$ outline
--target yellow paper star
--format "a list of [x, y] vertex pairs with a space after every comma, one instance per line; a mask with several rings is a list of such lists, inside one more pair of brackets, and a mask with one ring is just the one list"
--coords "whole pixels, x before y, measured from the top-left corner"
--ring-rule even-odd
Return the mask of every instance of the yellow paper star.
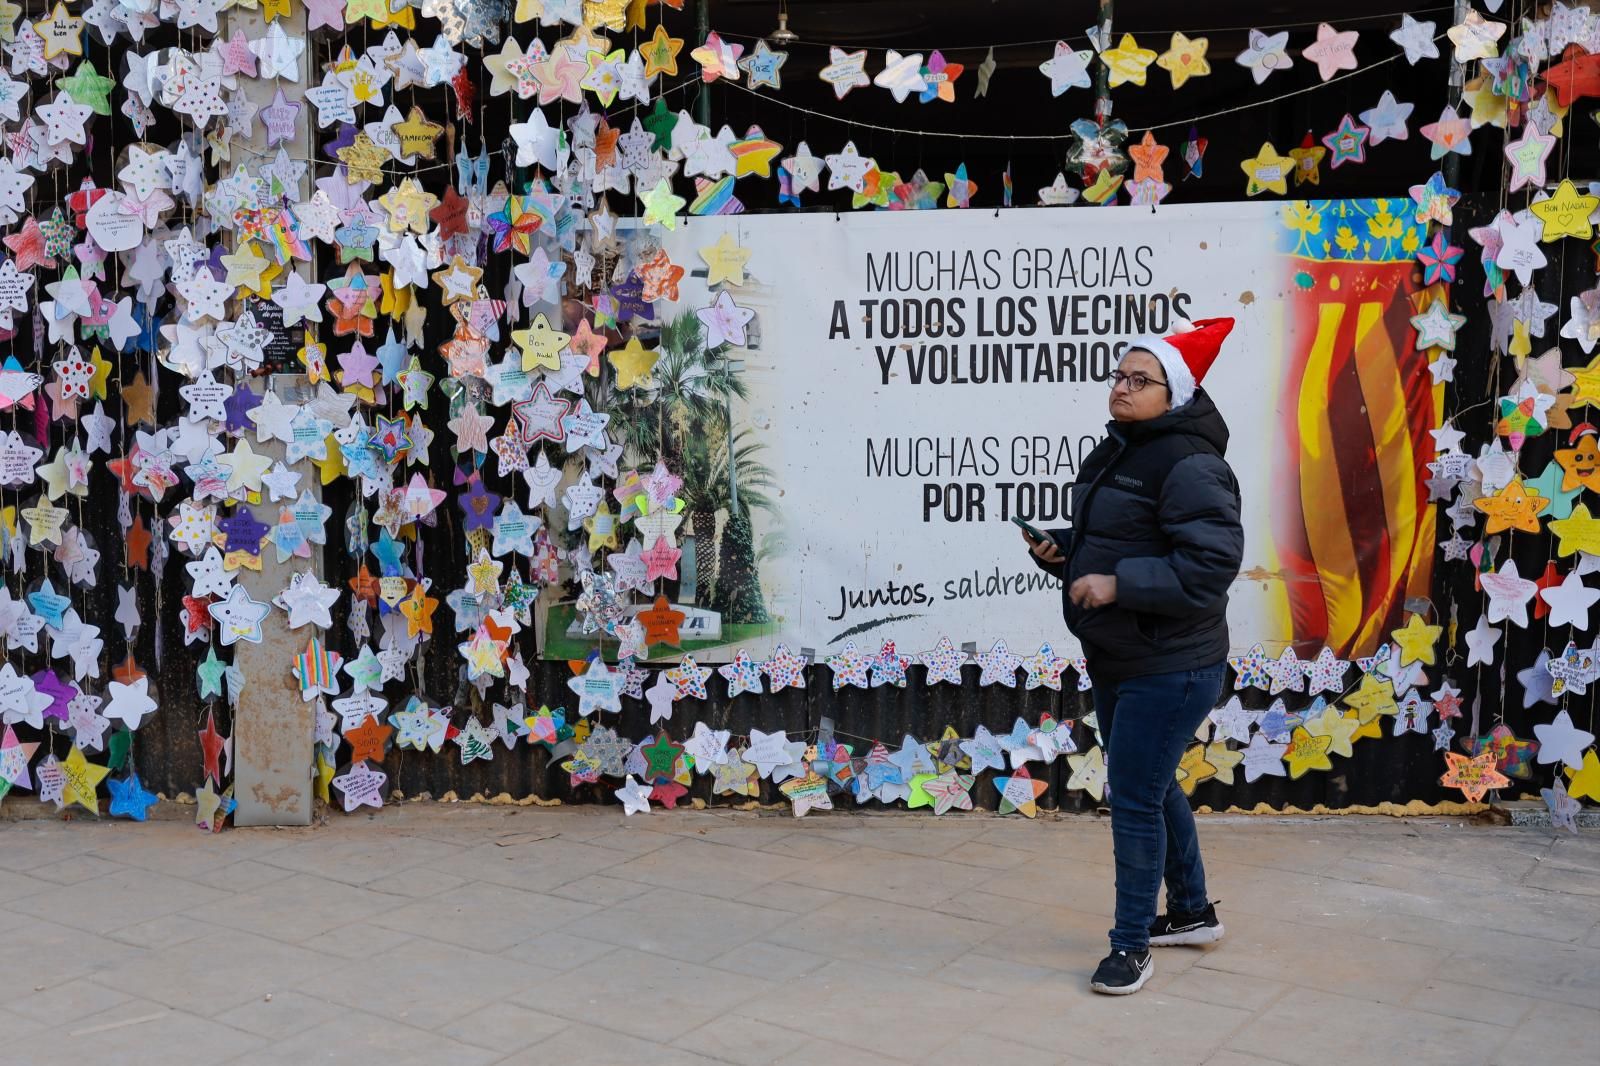
[[1391, 682], [1369, 673], [1364, 675], [1356, 691], [1345, 696], [1343, 702], [1357, 713], [1359, 722], [1365, 724], [1373, 721], [1381, 715], [1397, 715], [1398, 711]]
[[1291, 149], [1289, 155], [1294, 161], [1294, 182], [1297, 187], [1303, 184], [1320, 185], [1320, 166], [1327, 153], [1327, 147], [1315, 143]]
[[1568, 778], [1567, 791], [1574, 798], [1587, 797], [1600, 803], [1600, 759], [1593, 748], [1584, 752], [1582, 767], [1576, 771], [1568, 767], [1565, 771]]
[[1114, 198], [1118, 189], [1122, 187], [1124, 179], [1121, 175], [1113, 174], [1109, 167], [1103, 167], [1098, 172], [1093, 183], [1086, 187], [1083, 193], [1084, 200], [1097, 205], [1102, 204]]
[[1208, 41], [1205, 37], [1190, 39], [1180, 32], [1173, 32], [1169, 49], [1157, 57], [1156, 64], [1170, 74], [1173, 89], [1179, 89], [1189, 78], [1208, 75], [1212, 72], [1206, 56]]
[[711, 286], [724, 281], [736, 286], [742, 286], [745, 281], [745, 267], [751, 255], [751, 250], [740, 246], [730, 233], [724, 232], [714, 244], [698, 249], [698, 253], [708, 267], [706, 285]]
[[1271, 191], [1282, 195], [1287, 193], [1287, 181], [1289, 173], [1295, 166], [1295, 159], [1280, 155], [1270, 142], [1265, 142], [1255, 158], [1242, 161], [1240, 165], [1248, 177], [1246, 195], [1253, 196], [1265, 191]]
[[1568, 368], [1566, 372], [1572, 377], [1570, 408], [1587, 405], [1600, 406], [1600, 355], [1596, 355], [1586, 366], [1579, 368]]
[[[271, 23], [290, 14], [290, 0], [261, 0], [260, 6], [265, 22]], [[326, 792], [323, 797], [326, 803]]]
[[663, 25], [658, 24], [650, 40], [639, 50], [646, 63], [645, 74], [647, 79], [659, 74], [677, 77], [678, 71], [677, 58], [684, 44], [684, 39], [669, 36]]
[[1116, 48], [1101, 51], [1099, 58], [1107, 67], [1110, 73], [1109, 86], [1114, 87], [1127, 83], [1142, 86], [1146, 85], [1147, 67], [1158, 59], [1155, 50], [1140, 48], [1132, 35], [1124, 33]]
[[585, 28], [603, 27], [618, 33], [626, 28], [626, 11], [625, 0], [583, 0], [583, 19]]
[[107, 384], [114, 366], [102, 356], [99, 345], [95, 345], [91, 351], [90, 361], [94, 371], [91, 381], [91, 392], [98, 399], [103, 400], [107, 398]]
[[626, 389], [648, 383], [654, 366], [660, 357], [659, 350], [646, 350], [636, 334], [628, 342], [624, 348], [607, 353], [607, 358], [616, 373], [616, 389]]
[[227, 272], [224, 280], [226, 284], [237, 286], [242, 293], [249, 292], [259, 295], [263, 287], [262, 274], [270, 264], [269, 260], [257, 252], [252, 241], [245, 241], [231, 253], [221, 256], [220, 260]]
[[404, 121], [393, 125], [392, 129], [399, 139], [400, 155], [404, 157], [415, 157], [431, 160], [436, 158], [436, 142], [443, 135], [444, 127], [440, 124], [428, 120], [420, 107], [413, 106], [409, 115]]
[[1399, 649], [1401, 667], [1416, 662], [1432, 666], [1436, 661], [1435, 646], [1443, 630], [1443, 626], [1425, 624], [1419, 614], [1411, 613], [1404, 626], [1390, 632]]
[[314, 385], [320, 381], [330, 379], [326, 360], [327, 352], [326, 346], [320, 344], [314, 332], [307, 328], [303, 330], [303, 344], [297, 351], [297, 358], [306, 369], [308, 382]]
[[1594, 233], [1590, 217], [1600, 206], [1600, 196], [1581, 193], [1570, 179], [1564, 178], [1548, 199], [1532, 203], [1529, 208], [1542, 224], [1541, 242], [1552, 242], [1564, 237], [1572, 237], [1588, 241]]
[[1185, 750], [1181, 758], [1176, 773], [1176, 778], [1185, 795], [1192, 795], [1196, 786], [1201, 782], [1217, 774], [1217, 768], [1206, 759], [1206, 748], [1202, 745], [1195, 745]]
[[1284, 757], [1288, 764], [1290, 779], [1297, 779], [1312, 770], [1332, 770], [1332, 765], [1327, 753], [1331, 744], [1331, 736], [1314, 736], [1304, 727], [1296, 727], [1291, 735], [1291, 740]]
[[618, 540], [618, 525], [615, 520], [615, 515], [609, 511], [607, 504], [602, 501], [594, 514], [583, 520], [583, 526], [588, 534], [588, 547], [591, 552], [604, 548], [616, 550], [620, 547]]
[[109, 767], [88, 763], [81, 750], [75, 745], [70, 749], [66, 760], [59, 765], [65, 777], [62, 799], [63, 804], [70, 806], [76, 804], [82, 806], [91, 813], [98, 815], [97, 785], [110, 773]]
[[1489, 74], [1482, 74], [1464, 84], [1462, 101], [1470, 106], [1470, 122], [1472, 130], [1488, 125], [1505, 129], [1508, 123], [1508, 98], [1494, 91]]
[[1539, 516], [1551, 502], [1536, 491], [1526, 488], [1519, 477], [1514, 478], [1495, 495], [1474, 500], [1474, 508], [1488, 516], [1485, 533], [1492, 534], [1510, 529], [1533, 533], [1539, 532]]
[[1384, 736], [1380, 719], [1375, 718], [1368, 722], [1362, 724], [1359, 712], [1352, 710], [1346, 710], [1343, 716], [1355, 724], [1350, 737], [1351, 741], [1367, 738], [1380, 739]]
[[542, 20], [544, 15], [543, 0], [517, 0], [513, 14], [514, 22], [521, 24], [536, 20]]
[[439, 603], [437, 599], [426, 595], [426, 588], [419, 582], [413, 589], [412, 593], [400, 602], [398, 610], [406, 621], [408, 637], [414, 638], [424, 633], [432, 634], [433, 628], [433, 614]]
[[561, 366], [560, 355], [572, 339], [571, 335], [553, 329], [544, 313], [538, 313], [529, 328], [512, 332], [512, 340], [522, 351], [522, 370], [530, 371], [538, 367], [559, 370]]
[[[1365, 727], [1358, 717], [1348, 717], [1335, 707], [1329, 706], [1315, 718], [1306, 722], [1305, 729], [1313, 737], [1326, 737], [1328, 741], [1328, 752], [1348, 758], [1352, 756], [1352, 743]], [[1378, 720], [1374, 718], [1370, 725], [1381, 736]]]
[[316, 749], [314, 776], [314, 788], [317, 798], [325, 804], [329, 803], [329, 785], [337, 771], [335, 765], [329, 758], [324, 746], [319, 745]]
[[82, 33], [84, 22], [83, 18], [70, 15], [65, 4], [58, 1], [53, 7], [50, 17], [33, 23], [34, 29], [42, 40], [43, 58], [48, 62], [63, 54], [83, 56]]
[[1230, 786], [1234, 784], [1234, 769], [1243, 762], [1244, 756], [1242, 751], [1231, 749], [1224, 742], [1211, 742], [1205, 746], [1205, 761], [1213, 767], [1216, 780]]
[[378, 200], [387, 213], [386, 225], [390, 233], [402, 233], [408, 229], [420, 235], [426, 233], [429, 226], [428, 214], [439, 202], [438, 197], [422, 189], [409, 175], [396, 186], [386, 191]]
[[313, 462], [318, 468], [320, 485], [327, 486], [346, 474], [346, 466], [342, 452], [335, 438], [331, 434], [327, 441], [326, 458], [313, 458]]
[[374, 184], [383, 183], [383, 166], [391, 157], [388, 151], [380, 147], [363, 131], [355, 134], [350, 144], [336, 150], [335, 155], [346, 165], [346, 183], [353, 184], [364, 181]]
[[1591, 514], [1585, 503], [1580, 503], [1574, 506], [1570, 515], [1563, 519], [1551, 519], [1548, 523], [1549, 530], [1558, 537], [1557, 555], [1564, 557], [1579, 551], [1592, 554], [1600, 553], [1600, 520]]

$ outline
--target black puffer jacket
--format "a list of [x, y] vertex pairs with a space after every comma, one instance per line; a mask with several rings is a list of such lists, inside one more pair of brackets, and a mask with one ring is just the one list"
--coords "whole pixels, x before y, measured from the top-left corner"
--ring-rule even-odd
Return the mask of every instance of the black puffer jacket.
[[[1238, 484], [1224, 457], [1229, 429], [1203, 388], [1185, 405], [1146, 422], [1108, 423], [1108, 436], [1085, 461], [1071, 493], [1073, 528], [1049, 530], [1068, 556], [1065, 565], [1050, 566], [1034, 557], [1036, 565], [1062, 579], [1065, 622], [1083, 645], [1091, 676], [1108, 680], [1200, 668], [1221, 662], [1228, 654], [1227, 590], [1239, 571], [1243, 546]], [[1078, 608], [1067, 597], [1072, 581], [1087, 574], [1111, 574], [1117, 578], [1117, 601], [1104, 608]]]

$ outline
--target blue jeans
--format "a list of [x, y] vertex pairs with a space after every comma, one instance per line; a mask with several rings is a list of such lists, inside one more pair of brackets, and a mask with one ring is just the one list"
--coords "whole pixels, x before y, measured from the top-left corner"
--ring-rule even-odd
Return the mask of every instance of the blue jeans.
[[1164, 878], [1169, 911], [1195, 912], [1209, 904], [1194, 818], [1188, 799], [1175, 780], [1175, 771], [1202, 720], [1215, 705], [1223, 683], [1224, 663], [1210, 667], [1094, 684], [1093, 697], [1100, 734], [1105, 741], [1116, 877], [1115, 927], [1109, 932], [1112, 948], [1143, 952], [1148, 946], [1148, 930], [1157, 915], [1158, 892]]

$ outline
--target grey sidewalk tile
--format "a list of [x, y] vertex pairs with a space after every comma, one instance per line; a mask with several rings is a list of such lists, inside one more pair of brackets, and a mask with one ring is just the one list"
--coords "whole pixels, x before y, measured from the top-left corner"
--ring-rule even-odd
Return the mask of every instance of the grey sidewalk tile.
[[966, 1031], [953, 1034], [949, 1040], [918, 1061], [919, 1066], [972, 1066], [977, 1063], [1002, 1062], [1009, 1066], [1055, 1066], [1061, 1061], [1059, 1049], [1039, 1049], [1003, 1036]]
[[313, 1062], [392, 1066], [484, 1066], [501, 1058], [498, 1052], [470, 1045], [357, 1010], [353, 1010], [242, 1057], [228, 1066], [301, 1066]]
[[783, 1057], [774, 1061], [774, 1066], [815, 1066], [819, 1063], [839, 1063], [851, 1066], [900, 1066], [910, 1060], [868, 1052], [853, 1046], [844, 1045], [822, 1038], [813, 1038]]
[[1013, 1014], [1013, 1002], [999, 996], [958, 988], [916, 975], [889, 977], [880, 969], [856, 962], [835, 962], [786, 987], [783, 995], [761, 997], [742, 1012], [780, 1026], [797, 1018], [818, 1020], [819, 1032], [881, 1055], [916, 1060], [931, 1053], [964, 1024]]
[[435, 1029], [520, 991], [549, 974], [524, 963], [417, 937], [381, 953], [331, 967], [325, 964], [307, 971], [298, 986], [302, 990], [350, 1008], [423, 1029]]
[[1449, 1017], [1492, 1024], [1503, 1027], [1515, 1027], [1533, 1008], [1537, 1001], [1528, 997], [1504, 992], [1486, 995], [1484, 989], [1451, 981], [1444, 977], [1431, 978], [1402, 1001], [1405, 1006]]
[[29, 869], [29, 877], [59, 885], [71, 885], [110, 874], [126, 868], [123, 864], [109, 861], [88, 853], [80, 853]]
[[225, 1062], [262, 1046], [264, 1042], [258, 1037], [186, 1012], [135, 1001], [68, 1026], [49, 1029], [7, 1047], [7, 1066], [57, 1066], [64, 1062], [81, 1062], [104, 1066], [208, 1066], [212, 1063]]
[[732, 1014], [715, 1019], [673, 1040], [674, 1047], [740, 1066], [763, 1066], [781, 1059], [806, 1044], [811, 1038], [808, 1034]]
[[123, 867], [101, 877], [57, 887], [7, 903], [7, 907], [17, 912], [58, 922], [101, 935], [165, 915], [193, 910], [209, 903], [228, 900], [226, 894], [186, 880], [132, 867]]
[[1244, 915], [1229, 919], [1227, 940], [1194, 964], [1200, 968], [1209, 968], [1371, 1000], [1401, 998], [1433, 975], [1448, 953], [1435, 948], [1353, 935], [1347, 932]]
[[1076, 1005], [1070, 1014], [1074, 1035], [1074, 1049], [1081, 1049], [1087, 1056], [1124, 1066], [1180, 1066], [1203, 1063], [1252, 1017], [1249, 1011], [1203, 1003], [1164, 993], [1152, 993], [1147, 1002], [1131, 1003], [1127, 997], [1095, 996]]
[[[1069, 973], [1065, 970], [1026, 964], [973, 951], [926, 971], [923, 975], [942, 983], [978, 991], [1019, 997], [1025, 1000], [1060, 995], [1078, 995], [1083, 991], [1087, 978], [1084, 974]], [[1085, 972], [1097, 961], [1084, 957]]]
[[[452, 856], [446, 861], [424, 863], [426, 867], [471, 880], [484, 881], [535, 891], [545, 891], [589, 874], [596, 873], [627, 861], [627, 857], [615, 851], [558, 836], [506, 845], [490, 842], [481, 843]], [[505, 834], [515, 839], [517, 834]]]
[[113, 940], [139, 948], [166, 948], [216, 932], [222, 928], [185, 914], [171, 914], [119, 929], [110, 935]]
[[370, 918], [373, 924], [490, 953], [497, 953], [531, 936], [537, 928], [564, 928], [597, 910], [591, 905], [496, 884], [469, 883], [445, 893], [410, 902], [400, 901]]
[[372, 917], [393, 907], [397, 901], [393, 897], [303, 873], [296, 873], [244, 892], [236, 893], [192, 910], [193, 916], [217, 925], [240, 929], [291, 942], [304, 942], [330, 930], [351, 922]]
[[832, 961], [823, 955], [804, 949], [761, 941], [741, 945], [709, 961], [708, 965], [736, 973], [780, 982], [798, 980]]
[[283, 1041], [345, 1014], [346, 1009], [324, 998], [293, 990], [282, 990], [261, 995], [217, 1015], [215, 1021], [272, 1041]]
[[1439, 967], [1437, 974], [1467, 985], [1581, 1006], [1600, 1005], [1600, 949], [1524, 944], [1520, 952], [1489, 955], [1470, 942], [1465, 949], [1452, 955]]
[[1228, 1044], [1230, 1048], [1300, 1066], [1319, 1066], [1331, 1062], [1405, 1063], [1411, 1066], [1473, 1066], [1490, 1063], [1493, 1051], [1505, 1034], [1497, 1027], [1482, 1023], [1446, 1018], [1420, 1011], [1308, 989], [1294, 989], [1245, 1026]]
[[32, 895], [56, 887], [50, 880], [0, 869], [0, 905], [4, 905], [7, 901]]
[[1600, 1042], [1600, 1001], [1594, 1001], [1583, 1007], [1568, 1004], [1546, 1003], [1536, 1004], [1526, 1018], [1506, 1037], [1494, 1059], [1494, 1064], [1539, 1063], [1576, 1063], [1593, 1060]]
[[862, 896], [844, 896], [807, 915], [793, 918], [767, 934], [767, 940], [835, 958], [872, 963], [891, 970], [917, 973], [939, 967], [1005, 931], [1003, 926]]
[[866, 846], [859, 846], [845, 856], [801, 865], [788, 879], [800, 885], [921, 907], [931, 907], [990, 880], [992, 871]]
[[530, 1052], [521, 1052], [500, 1060], [505, 1066], [528, 1066], [532, 1060], [542, 1063], [601, 1064], [621, 1066], [644, 1064], [651, 1066], [702, 1066], [707, 1063], [727, 1063], [702, 1054], [609, 1030], [584, 1025], [581, 1019], [536, 1047], [537, 1059], [530, 1059]]
[[301, 942], [301, 946], [338, 959], [356, 959], [385, 952], [413, 939], [412, 935], [403, 931], [378, 925], [369, 920], [353, 922], [327, 931]]
[[549, 895], [601, 907], [607, 907], [622, 903], [650, 890], [650, 886], [600, 874], [584, 876], [547, 890]]
[[170, 947], [128, 951], [124, 959], [96, 967], [92, 980], [111, 988], [130, 992], [165, 1005], [208, 1017], [267, 994], [303, 987], [311, 975], [328, 966], [326, 958], [304, 948], [240, 930], [217, 929], [203, 936]]
[[102, 973], [109, 967], [141, 955], [139, 950], [85, 931], [50, 921], [12, 915], [13, 922], [0, 939], [0, 1004], [80, 978]]
[[467, 879], [445, 871], [426, 866], [416, 866], [395, 872], [368, 882], [363, 887], [370, 890], [402, 898], [422, 898], [439, 894], [469, 883]]
[[761, 885], [738, 897], [739, 901], [800, 914], [810, 913], [842, 896], [838, 893], [785, 881], [774, 881]]
[[546, 971], [565, 972], [594, 961], [617, 950], [616, 946], [605, 942], [581, 938], [559, 930], [537, 932], [527, 940], [512, 946], [499, 953], [502, 957], [529, 964]]
[[670, 846], [640, 855], [608, 870], [608, 876], [711, 896], [735, 899], [769, 883], [784, 880], [803, 880], [798, 876], [808, 867], [803, 861], [762, 851], [747, 851], [659, 834]]
[[504, 1054], [528, 1048], [547, 1040], [569, 1026], [568, 1020], [502, 1000], [484, 1007], [439, 1029], [439, 1034], [459, 1042], [489, 1049]]
[[422, 837], [376, 832], [370, 837], [353, 840], [338, 848], [331, 848], [321, 840], [310, 838], [272, 852], [264, 861], [278, 867], [352, 885], [359, 886], [426, 864], [447, 870], [449, 860], [462, 851], [462, 847]]
[[515, 1001], [558, 1017], [577, 1020], [665, 1044], [775, 987], [770, 981], [623, 948], [572, 971], [535, 982], [519, 989]]
[[[1204, 952], [1190, 948], [1169, 948], [1156, 951], [1158, 972], [1149, 987], [1190, 1000], [1259, 1012], [1287, 991], [1289, 986], [1271, 981], [1197, 965], [1175, 973], [1171, 964], [1184, 956], [1203, 957]], [[1215, 950], [1225, 950], [1225, 944]]]
[[7, 1009], [36, 1021], [57, 1026], [77, 1022], [84, 1018], [118, 1006], [133, 1000], [134, 996], [96, 984], [86, 979], [77, 979], [52, 986], [37, 992], [11, 999], [6, 1004]]
[[711, 896], [696, 895], [671, 889], [651, 888], [618, 905], [594, 911], [574, 922], [562, 923], [561, 928], [570, 935], [693, 962], [704, 962], [757, 938], [772, 939], [796, 917], [788, 913]]
[[193, 876], [189, 879], [208, 887], [230, 892], [248, 892], [271, 883], [285, 879], [294, 875], [294, 871], [265, 863], [255, 859], [242, 859]]

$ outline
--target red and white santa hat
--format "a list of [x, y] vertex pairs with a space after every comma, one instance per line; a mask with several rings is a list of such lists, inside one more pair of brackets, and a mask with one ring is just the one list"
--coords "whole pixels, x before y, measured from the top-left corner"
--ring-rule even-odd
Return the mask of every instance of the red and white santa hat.
[[1173, 332], [1164, 337], [1149, 335], [1137, 336], [1129, 342], [1128, 349], [1142, 349], [1154, 355], [1162, 365], [1168, 380], [1171, 407], [1177, 408], [1192, 399], [1197, 386], [1219, 354], [1221, 345], [1234, 326], [1234, 318], [1210, 318], [1191, 321], [1180, 318], [1174, 322]]

